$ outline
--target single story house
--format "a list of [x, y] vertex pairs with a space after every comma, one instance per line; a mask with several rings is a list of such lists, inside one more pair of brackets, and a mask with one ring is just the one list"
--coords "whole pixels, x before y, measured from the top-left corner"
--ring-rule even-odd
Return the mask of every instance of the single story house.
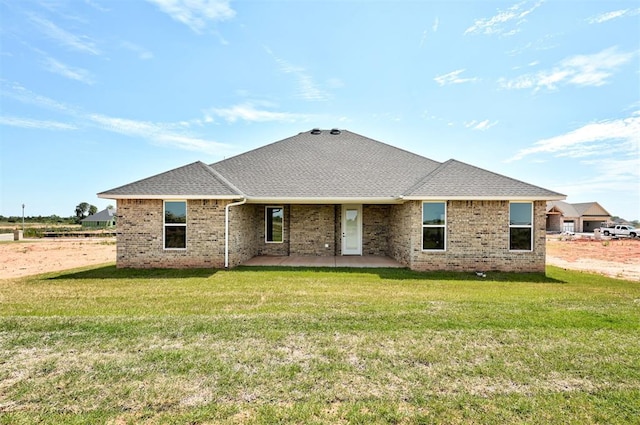
[[578, 203], [571, 204], [563, 201], [549, 201], [547, 204], [547, 231], [552, 232], [575, 232], [579, 233], [588, 232], [592, 232], [596, 229], [611, 221], [611, 215], [600, 205], [596, 202]]
[[432, 270], [545, 272], [546, 201], [566, 199], [564, 195], [454, 160], [439, 162], [345, 130], [324, 130], [314, 129], [209, 165], [198, 162], [100, 193], [98, 197], [117, 200], [117, 267], [145, 268], [150, 267], [181, 268], [195, 267], [228, 268], [239, 265], [255, 256], [387, 256], [414, 270]]
[[107, 208], [103, 210], [87, 217], [81, 220], [81, 224], [83, 228], [98, 228], [102, 229], [115, 227], [116, 223], [116, 213], [115, 209]]

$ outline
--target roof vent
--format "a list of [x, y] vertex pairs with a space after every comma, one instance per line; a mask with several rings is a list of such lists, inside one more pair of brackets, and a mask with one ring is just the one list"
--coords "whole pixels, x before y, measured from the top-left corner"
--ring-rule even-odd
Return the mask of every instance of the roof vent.
[[319, 128], [315, 128], [311, 130], [311, 134], [315, 135], [320, 134], [321, 134], [321, 130]]
[[338, 129], [335, 128], [330, 130], [330, 134], [334, 135], [338, 135], [342, 132]]

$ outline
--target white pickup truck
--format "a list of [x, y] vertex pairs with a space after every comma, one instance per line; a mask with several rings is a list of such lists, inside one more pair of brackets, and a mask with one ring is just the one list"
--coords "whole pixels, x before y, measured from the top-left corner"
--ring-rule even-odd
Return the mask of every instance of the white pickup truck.
[[628, 225], [616, 225], [611, 227], [604, 227], [600, 228], [601, 233], [606, 236], [623, 236], [636, 237], [640, 233], [639, 230], [632, 226]]

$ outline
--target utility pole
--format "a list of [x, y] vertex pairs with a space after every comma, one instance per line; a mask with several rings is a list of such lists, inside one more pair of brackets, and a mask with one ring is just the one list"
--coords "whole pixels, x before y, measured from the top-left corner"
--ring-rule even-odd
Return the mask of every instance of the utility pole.
[[25, 205], [23, 202], [22, 207], [22, 229], [24, 235], [24, 213]]

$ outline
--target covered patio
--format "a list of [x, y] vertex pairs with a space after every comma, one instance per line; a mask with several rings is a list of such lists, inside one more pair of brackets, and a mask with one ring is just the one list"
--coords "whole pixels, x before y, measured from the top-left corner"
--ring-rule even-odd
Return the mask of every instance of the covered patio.
[[332, 268], [339, 267], [362, 268], [402, 268], [406, 267], [390, 257], [380, 256], [255, 256], [242, 264], [242, 266], [270, 266], [293, 267], [327, 267]]

